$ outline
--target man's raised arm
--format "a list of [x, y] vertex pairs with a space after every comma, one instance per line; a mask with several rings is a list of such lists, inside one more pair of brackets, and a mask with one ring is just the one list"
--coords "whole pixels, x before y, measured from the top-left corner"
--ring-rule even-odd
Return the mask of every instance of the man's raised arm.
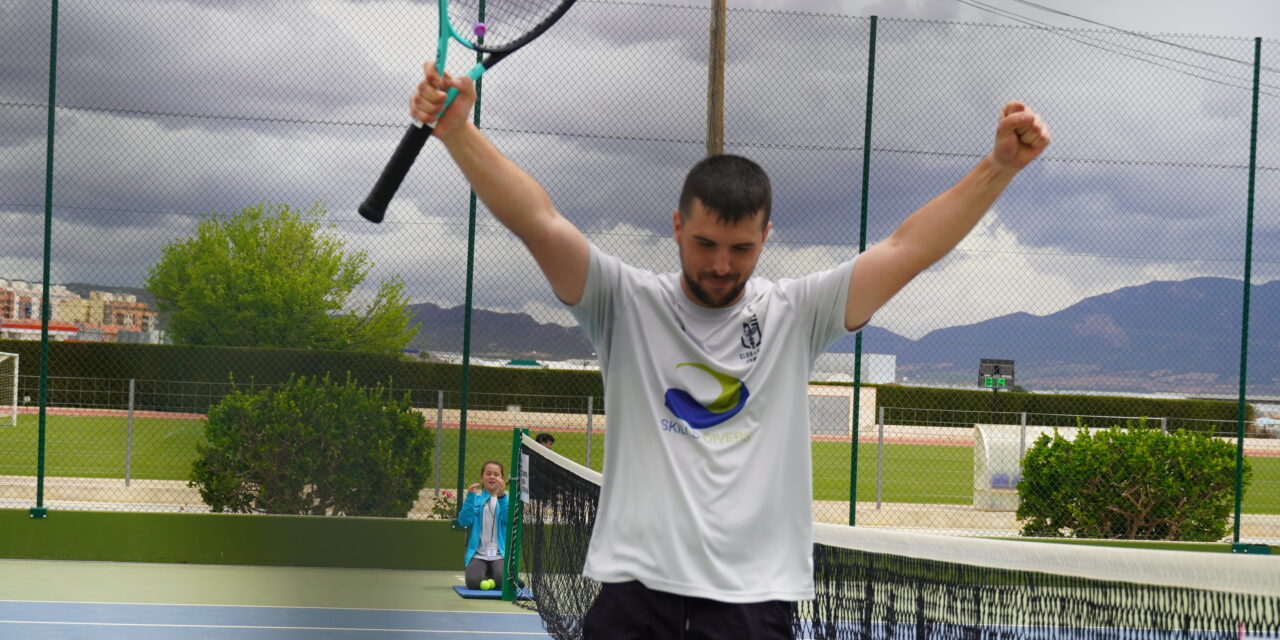
[[500, 222], [522, 240], [538, 264], [559, 300], [575, 305], [581, 298], [585, 285], [589, 260], [589, 246], [585, 236], [556, 210], [545, 190], [531, 176], [502, 154], [467, 118], [476, 97], [474, 85], [469, 77], [455, 78], [438, 76], [433, 62], [424, 64], [424, 77], [410, 101], [410, 114], [421, 122], [432, 123], [444, 102], [448, 88], [458, 88], [457, 97], [435, 125], [434, 135], [442, 141], [478, 196]]
[[950, 252], [976, 225], [1018, 173], [1041, 153], [1050, 141], [1048, 129], [1041, 118], [1020, 102], [1011, 102], [1003, 106], [992, 151], [957, 183], [912, 214], [887, 238], [859, 256], [851, 277], [845, 320], [846, 329], [853, 330], [862, 327], [875, 312], [917, 275]]

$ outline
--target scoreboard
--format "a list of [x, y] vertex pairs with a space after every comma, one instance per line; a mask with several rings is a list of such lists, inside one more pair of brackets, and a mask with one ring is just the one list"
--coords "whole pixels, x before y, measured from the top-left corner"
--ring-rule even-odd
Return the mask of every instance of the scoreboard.
[[980, 359], [979, 378], [979, 386], [988, 389], [998, 390], [1011, 388], [1014, 384], [1014, 360], [996, 359], [984, 359]]

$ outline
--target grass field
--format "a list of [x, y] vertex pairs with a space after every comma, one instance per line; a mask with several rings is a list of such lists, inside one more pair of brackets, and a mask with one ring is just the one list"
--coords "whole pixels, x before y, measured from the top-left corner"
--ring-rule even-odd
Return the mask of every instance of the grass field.
[[[885, 444], [883, 470], [877, 471], [878, 450], [874, 444], [863, 443], [859, 451], [858, 501], [865, 502], [877, 500], [877, 476], [881, 474], [880, 495], [884, 502], [939, 504], [972, 504], [973, 456], [971, 447], [912, 444]], [[123, 417], [49, 415], [47, 419], [46, 475], [103, 478], [123, 478], [125, 473], [127, 420]], [[188, 480], [196, 443], [202, 440], [203, 420], [141, 417], [134, 418], [131, 464], [131, 479]], [[821, 441], [813, 443], [814, 499], [842, 501], [848, 499], [850, 443]], [[0, 475], [36, 475], [36, 415], [20, 415], [18, 427], [0, 427]], [[1245, 513], [1280, 514], [1280, 457], [1250, 457], [1254, 478], [1244, 498]], [[463, 485], [476, 481], [482, 462], [492, 459], [510, 464], [511, 430], [468, 429]], [[453, 428], [442, 431], [440, 486], [445, 489], [457, 488], [459, 432]], [[586, 433], [556, 432], [556, 451], [583, 464], [586, 460]], [[604, 437], [598, 431], [592, 438], [591, 466], [600, 471], [603, 458]], [[435, 486], [434, 473], [427, 486]]]
[[[128, 442], [128, 419], [123, 417], [48, 415], [46, 421], [45, 474], [51, 476], [106, 478], [124, 478]], [[195, 454], [195, 444], [203, 439], [203, 420], [135, 417], [133, 423], [130, 477], [138, 479], [163, 479], [186, 480]], [[17, 427], [0, 427], [0, 475], [35, 475], [37, 460], [37, 415], [19, 414]]]

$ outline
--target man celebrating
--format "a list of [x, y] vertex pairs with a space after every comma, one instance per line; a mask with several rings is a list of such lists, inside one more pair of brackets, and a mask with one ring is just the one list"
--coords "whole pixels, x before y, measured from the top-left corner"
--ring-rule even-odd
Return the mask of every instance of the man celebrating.
[[[773, 282], [752, 275], [770, 233], [771, 187], [764, 169], [746, 158], [722, 154], [701, 160], [688, 174], [671, 221], [680, 257], [680, 271], [660, 275], [634, 268], [599, 250], [555, 208], [540, 184], [500, 153], [466, 117], [476, 96], [470, 79], [441, 77], [430, 62], [411, 102], [411, 115], [430, 124], [483, 202], [527, 247], [559, 299], [568, 306], [595, 346], [605, 383], [605, 411], [610, 420], [601, 503], [583, 574], [603, 585], [585, 621], [586, 638], [791, 638], [794, 602], [813, 597], [810, 434], [807, 411], [807, 383], [814, 360], [837, 339], [864, 326], [874, 313], [918, 274], [952, 250], [977, 223], [1019, 172], [1041, 153], [1051, 140], [1043, 120], [1019, 101], [1003, 106], [990, 153], [956, 184], [907, 217], [890, 236], [850, 261], [798, 279]], [[450, 87], [460, 93], [435, 123]]]

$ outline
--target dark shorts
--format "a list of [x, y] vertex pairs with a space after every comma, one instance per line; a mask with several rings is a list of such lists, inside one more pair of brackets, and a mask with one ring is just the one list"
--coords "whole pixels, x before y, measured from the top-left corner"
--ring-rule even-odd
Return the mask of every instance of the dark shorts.
[[773, 601], [753, 603], [728, 603], [651, 590], [637, 581], [621, 583], [605, 583], [585, 618], [583, 640], [755, 640], [794, 639], [793, 626], [795, 602]]

